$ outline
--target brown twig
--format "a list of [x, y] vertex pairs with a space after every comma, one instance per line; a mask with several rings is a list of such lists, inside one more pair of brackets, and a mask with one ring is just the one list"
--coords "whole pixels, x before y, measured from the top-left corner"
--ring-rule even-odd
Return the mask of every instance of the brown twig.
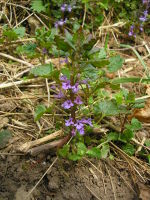
[[63, 131], [62, 130], [58, 130], [60, 131], [57, 131], [49, 135], [42, 138], [38, 139], [37, 140], [28, 142], [19, 147], [18, 150], [22, 152], [27, 153], [29, 150], [30, 149], [34, 147], [42, 144], [48, 141], [55, 139], [56, 137], [60, 137], [64, 135]]
[[61, 144], [64, 139], [59, 139], [61, 140], [57, 140], [43, 145], [41, 145], [37, 147], [32, 148], [29, 150], [28, 150], [27, 154], [28, 153], [33, 156], [35, 156], [42, 152], [46, 152], [53, 148], [57, 147]]

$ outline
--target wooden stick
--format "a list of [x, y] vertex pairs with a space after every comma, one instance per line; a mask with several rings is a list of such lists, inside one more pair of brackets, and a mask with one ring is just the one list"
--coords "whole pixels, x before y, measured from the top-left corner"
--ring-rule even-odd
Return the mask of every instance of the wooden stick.
[[10, 55], [4, 53], [0, 53], [0, 56], [10, 59], [25, 65], [29, 67], [33, 67], [35, 65], [32, 65], [32, 64], [20, 59], [14, 57]]
[[60, 137], [64, 135], [62, 130], [58, 130], [60, 131], [57, 131], [49, 135], [42, 138], [38, 139], [37, 140], [28, 142], [24, 144], [20, 147], [19, 146], [18, 150], [25, 153], [28, 152], [29, 149], [38, 145], [40, 145], [48, 141], [57, 138], [55, 137]]
[[36, 79], [32, 79], [26, 80], [24, 82], [24, 80], [13, 82], [8, 83], [4, 83], [0, 84], [0, 89], [2, 89], [12, 87], [15, 85], [19, 86], [19, 85], [32, 83], [37, 82], [45, 79], [41, 78], [34, 78]]
[[35, 156], [42, 152], [47, 152], [48, 150], [56, 147], [59, 146], [60, 143], [62, 143], [63, 139], [59, 139], [61, 140], [54, 141], [46, 144], [44, 144], [40, 146], [29, 149], [27, 152], [28, 153], [33, 156]]

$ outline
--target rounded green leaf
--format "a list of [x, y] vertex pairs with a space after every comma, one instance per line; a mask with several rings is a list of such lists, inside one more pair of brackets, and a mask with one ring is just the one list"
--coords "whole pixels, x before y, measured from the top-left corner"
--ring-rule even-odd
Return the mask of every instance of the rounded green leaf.
[[53, 71], [53, 67], [52, 63], [49, 64], [41, 65], [32, 69], [31, 68], [30, 74], [35, 76], [44, 77], [42, 78], [47, 78], [51, 77]]

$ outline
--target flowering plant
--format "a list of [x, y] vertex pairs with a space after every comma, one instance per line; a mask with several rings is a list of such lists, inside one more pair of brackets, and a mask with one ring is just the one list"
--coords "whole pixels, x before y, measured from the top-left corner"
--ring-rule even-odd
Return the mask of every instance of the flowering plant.
[[[105, 48], [98, 48], [96, 45], [97, 38], [94, 38], [88, 30], [84, 30], [82, 26], [76, 21], [68, 26], [69, 20], [64, 16], [65, 12], [70, 13], [74, 8], [66, 4], [62, 4], [61, 9], [62, 15], [60, 19], [54, 22], [54, 26], [55, 28], [48, 31], [38, 30], [36, 39], [42, 48], [42, 57], [48, 54], [56, 58], [59, 58], [59, 67], [51, 63], [47, 65], [40, 66], [31, 70], [31, 75], [52, 79], [55, 81], [55, 85], [50, 86], [53, 90], [54, 104], [48, 108], [41, 106], [36, 111], [36, 121], [46, 112], [54, 110], [56, 104], [60, 106], [59, 112], [66, 112], [59, 120], [64, 131], [67, 134], [63, 148], [59, 150], [59, 155], [75, 161], [80, 159], [85, 155], [100, 158], [105, 158], [110, 154], [109, 141], [119, 141], [121, 147], [126, 151], [130, 148], [131, 150], [130, 154], [134, 154], [135, 150], [134, 146], [130, 142], [134, 135], [134, 131], [142, 127], [136, 118], [131, 121], [131, 125], [127, 124], [127, 116], [134, 107], [141, 106], [135, 99], [134, 95], [126, 90], [120, 88], [120, 83], [135, 82], [142, 79], [132, 78], [114, 78], [113, 80], [106, 74], [117, 72], [122, 67], [124, 60], [114, 52], [108, 55], [107, 44]], [[118, 115], [122, 113], [122, 118], [120, 118], [120, 123], [121, 129], [120, 134], [112, 132], [103, 138], [102, 137], [94, 138], [94, 143], [98, 146], [88, 149], [86, 145], [91, 145], [93, 140], [91, 134], [94, 133], [94, 129], [99, 126], [104, 117]], [[106, 88], [114, 89], [113, 94], [108, 92]], [[70, 138], [73, 138], [71, 144], [66, 144]], [[121, 90], [118, 93], [117, 90]]]
[[130, 29], [128, 34], [129, 36], [133, 36], [136, 37], [136, 32], [138, 32], [137, 30], [139, 29], [140, 32], [143, 32], [144, 29], [143, 28], [145, 23], [148, 19], [148, 11], [150, 7], [150, 1], [148, 0], [142, 0], [143, 10], [145, 10], [141, 13], [140, 14], [138, 21], [136, 21], [136, 27], [133, 23], [130, 27]]

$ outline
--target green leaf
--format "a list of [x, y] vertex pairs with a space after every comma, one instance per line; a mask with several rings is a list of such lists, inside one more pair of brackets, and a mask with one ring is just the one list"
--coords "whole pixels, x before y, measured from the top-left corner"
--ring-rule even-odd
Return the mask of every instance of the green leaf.
[[61, 73], [67, 77], [69, 80], [70, 78], [70, 70], [67, 68], [62, 68], [61, 71]]
[[39, 13], [43, 11], [44, 13], [46, 11], [46, 7], [44, 6], [42, 0], [32, 0], [31, 4], [31, 8], [35, 11]]
[[109, 158], [110, 160], [114, 160], [114, 155], [110, 154]]
[[93, 95], [92, 97], [91, 95], [88, 99], [88, 104], [90, 105], [94, 103]]
[[0, 38], [0, 44], [2, 44], [3, 43], [5, 39], [4, 38]]
[[31, 68], [30, 74], [35, 76], [44, 77], [42, 78], [47, 78], [51, 77], [53, 70], [53, 64], [51, 63], [49, 64], [47, 64], [36, 67], [32, 69]]
[[79, 142], [76, 144], [77, 148], [77, 155], [82, 156], [84, 156], [87, 150], [87, 149], [84, 143], [80, 142]]
[[119, 136], [119, 134], [115, 132], [110, 132], [107, 136], [107, 141], [117, 141]]
[[87, 150], [86, 154], [90, 157], [96, 158], [100, 158], [101, 156], [101, 150], [99, 148], [95, 147], [92, 148], [88, 150]]
[[123, 96], [122, 92], [118, 92], [120, 93], [115, 94], [115, 97], [117, 104], [121, 105], [123, 102]]
[[62, 149], [59, 149], [58, 153], [61, 157], [66, 158], [68, 155], [70, 147], [67, 143], [66, 145], [64, 145]]
[[56, 36], [55, 39], [56, 45], [58, 49], [66, 52], [72, 49], [74, 49], [74, 45], [73, 47], [71, 43], [68, 42], [70, 41], [64, 41], [66, 40], [60, 37], [61, 36]]
[[140, 83], [138, 82], [145, 83], [150, 83], [150, 78], [144, 79], [136, 77], [131, 77], [127, 78], [123, 77], [124, 78], [116, 78], [112, 80], [112, 84], [116, 84], [129, 83], [129, 82], [134, 83]]
[[75, 154], [69, 154], [68, 158], [73, 161], [76, 161], [81, 159], [82, 157], [82, 156]]
[[0, 149], [5, 147], [9, 141], [12, 137], [12, 133], [8, 130], [4, 130], [0, 131]]
[[131, 123], [130, 125], [126, 125], [126, 128], [133, 130], [133, 131], [138, 130], [142, 128], [141, 122], [137, 119], [136, 118], [132, 118]]
[[90, 51], [93, 47], [96, 42], [96, 40], [92, 38], [88, 39], [83, 45], [83, 49], [87, 51]]
[[[106, 59], [107, 55], [105, 50], [106, 49], [102, 48], [101, 49], [97, 51], [97, 50], [96, 48], [96, 53], [94, 53], [90, 55], [90, 59], [95, 60], [97, 60]], [[109, 64], [109, 61], [108, 62]]]
[[103, 47], [101, 50], [97, 52], [90, 55], [90, 59], [89, 59], [88, 63], [90, 63], [95, 67], [104, 67], [109, 64], [109, 60], [106, 59], [107, 55], [105, 50]]
[[146, 99], [141, 99], [137, 100], [135, 99], [134, 105], [131, 107], [136, 108], [144, 108], [145, 106]]
[[149, 165], [150, 163], [150, 153], [147, 157], [148, 161]]
[[103, 59], [99, 60], [94, 59], [96, 60], [90, 60], [87, 62], [93, 65], [93, 66], [98, 68], [103, 67], [104, 67], [109, 64], [109, 61], [107, 60], [103, 60], [105, 59], [101, 60]]
[[43, 105], [38, 105], [35, 110], [34, 116], [34, 120], [37, 121], [39, 120], [44, 113], [46, 113], [47, 110], [45, 106]]
[[97, 79], [98, 77], [98, 72], [99, 72], [96, 68], [89, 64], [87, 65], [86, 66], [83, 70], [82, 75], [84, 78], [88, 78], [93, 81]]
[[22, 38], [23, 36], [24, 38], [25, 32], [25, 27], [17, 27], [19, 28], [15, 28], [14, 31], [18, 36]]
[[101, 158], [107, 158], [108, 154], [110, 150], [109, 144], [104, 144], [103, 146], [102, 144], [101, 154]]
[[131, 107], [134, 108], [139, 108], [137, 109], [144, 108], [145, 107], [145, 103], [138, 103], [140, 104], [136, 103]]
[[112, 57], [109, 59], [110, 65], [109, 63], [108, 68], [109, 72], [115, 72], [119, 70], [122, 66], [124, 61], [123, 58], [122, 58], [118, 55], [114, 57]]
[[35, 52], [37, 45], [33, 43], [29, 43], [21, 46], [18, 46], [16, 50], [17, 54], [21, 54], [19, 53], [24, 54], [28, 55], [27, 56], [32, 58], [33, 57], [36, 55], [36, 50]]
[[73, 38], [73, 37], [65, 28], [65, 39], [70, 42], [72, 42]]
[[53, 79], [57, 81], [59, 80], [60, 71], [56, 69], [54, 71], [53, 69], [52, 75]]
[[109, 116], [116, 115], [123, 112], [124, 111], [125, 113], [125, 110], [122, 109], [124, 108], [120, 109], [117, 105], [117, 103], [111, 100], [107, 100], [99, 102], [94, 105], [94, 113], [97, 114], [101, 113], [105, 116]]
[[131, 124], [132, 126], [133, 131], [134, 130], [138, 130], [142, 128], [142, 126], [141, 122], [137, 119], [136, 118], [132, 118]]
[[5, 29], [3, 32], [3, 37], [4, 35], [7, 39], [7, 40], [11, 41], [16, 40], [18, 39], [18, 35], [14, 32], [14, 30], [9, 29], [11, 30]]
[[123, 142], [129, 142], [134, 136], [134, 134], [132, 130], [130, 129], [125, 129], [124, 131], [120, 136], [119, 140]]
[[150, 147], [150, 139], [148, 139], [145, 141], [145, 145], [148, 147]]
[[127, 144], [123, 146], [122, 145], [122, 150], [127, 154], [130, 156], [134, 155], [134, 154], [136, 150], [132, 144]]
[[129, 92], [125, 97], [125, 103], [127, 104], [131, 103], [135, 103], [135, 94], [133, 92]]

